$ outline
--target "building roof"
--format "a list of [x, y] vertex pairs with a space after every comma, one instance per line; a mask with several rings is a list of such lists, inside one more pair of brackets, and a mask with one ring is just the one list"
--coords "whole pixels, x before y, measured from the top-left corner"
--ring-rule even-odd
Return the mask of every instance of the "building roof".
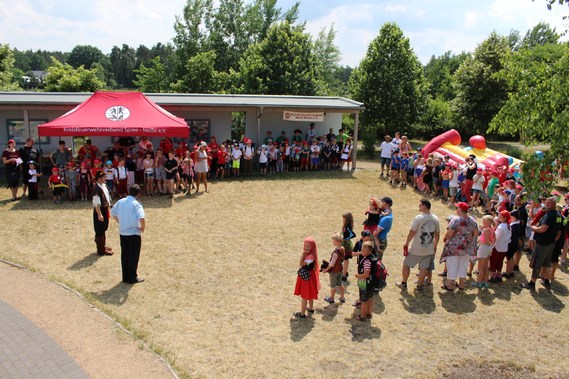
[[[324, 111], [349, 113], [363, 111], [363, 103], [340, 97], [292, 96], [270, 95], [240, 95], [218, 94], [161, 94], [147, 93], [146, 96], [159, 105], [169, 109], [178, 108], [189, 108], [214, 109], [225, 108], [235, 110], [260, 109], [269, 110], [273, 109], [284, 110]], [[10, 106], [27, 107], [37, 107], [48, 106], [53, 107], [62, 106], [66, 107], [80, 104], [92, 95], [92, 93], [65, 93], [43, 92], [0, 92], [0, 107], [5, 108]]]

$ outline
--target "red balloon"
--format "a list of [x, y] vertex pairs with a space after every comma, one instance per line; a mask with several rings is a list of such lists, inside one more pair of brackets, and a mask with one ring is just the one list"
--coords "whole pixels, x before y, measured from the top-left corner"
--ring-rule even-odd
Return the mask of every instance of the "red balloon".
[[469, 143], [473, 148], [483, 150], [487, 148], [485, 137], [484, 137], [480, 135], [475, 135], [470, 138]]

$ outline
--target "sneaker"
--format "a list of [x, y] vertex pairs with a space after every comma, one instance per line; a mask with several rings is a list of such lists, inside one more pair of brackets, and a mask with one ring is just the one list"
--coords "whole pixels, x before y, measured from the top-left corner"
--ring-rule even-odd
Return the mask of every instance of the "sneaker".
[[334, 299], [330, 297], [327, 297], [323, 299], [325, 301], [331, 304], [335, 303], [335, 300]]
[[529, 289], [530, 290], [535, 291], [535, 283], [531, 282], [526, 282], [528, 283], [521, 284], [521, 288], [525, 289]]
[[442, 272], [437, 274], [437, 275], [441, 277], [445, 277], [447, 276], [447, 272], [445, 271]]
[[415, 291], [422, 291], [423, 289], [423, 285], [418, 285], [415, 287]]
[[405, 282], [396, 282], [396, 286], [402, 289], [407, 289], [407, 283]]
[[306, 318], [306, 315], [304, 315], [300, 312], [295, 312], [294, 315], [294, 317], [299, 318]]
[[483, 284], [483, 288], [487, 289], [491, 288], [490, 287], [488, 282], [484, 282]]
[[549, 280], [542, 280], [541, 283], [546, 289], [550, 290], [551, 288], [551, 284]]
[[342, 303], [342, 304], [346, 302], [345, 298], [339, 298], [340, 303]]

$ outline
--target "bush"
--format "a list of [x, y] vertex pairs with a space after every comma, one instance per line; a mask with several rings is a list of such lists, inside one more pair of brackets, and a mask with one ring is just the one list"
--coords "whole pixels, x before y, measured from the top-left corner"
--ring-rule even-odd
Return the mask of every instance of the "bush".
[[366, 128], [362, 130], [363, 150], [365, 156], [370, 159], [373, 159], [375, 155], [375, 145], [377, 138], [376, 131], [372, 128]]
[[513, 146], [509, 146], [509, 147], [505, 149], [504, 154], [518, 159], [522, 159], [524, 152], [520, 148]]

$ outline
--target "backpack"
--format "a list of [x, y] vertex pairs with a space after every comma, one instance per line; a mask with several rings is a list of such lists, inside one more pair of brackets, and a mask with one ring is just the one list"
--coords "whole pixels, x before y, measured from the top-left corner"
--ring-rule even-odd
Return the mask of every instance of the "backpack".
[[380, 289], [386, 286], [386, 279], [388, 275], [389, 275], [385, 266], [379, 259], [377, 255], [373, 254], [369, 256], [370, 261], [371, 261], [370, 282], [374, 289]]

